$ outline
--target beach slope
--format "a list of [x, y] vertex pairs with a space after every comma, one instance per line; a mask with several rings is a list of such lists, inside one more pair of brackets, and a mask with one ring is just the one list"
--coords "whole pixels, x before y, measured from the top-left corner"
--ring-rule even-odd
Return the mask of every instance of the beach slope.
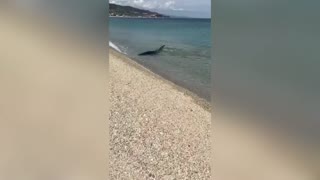
[[109, 55], [111, 82], [111, 109], [110, 113], [111, 147], [111, 179], [203, 179], [210, 179], [210, 146], [209, 135], [211, 114], [209, 110], [205, 108], [188, 92], [163, 79], [125, 56], [111, 49]]

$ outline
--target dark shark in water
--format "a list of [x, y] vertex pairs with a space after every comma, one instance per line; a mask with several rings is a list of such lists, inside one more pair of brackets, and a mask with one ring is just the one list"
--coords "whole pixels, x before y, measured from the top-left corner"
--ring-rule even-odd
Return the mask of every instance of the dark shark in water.
[[163, 46], [162, 46], [157, 50], [151, 51], [147, 51], [139, 54], [139, 56], [151, 55], [155, 55], [161, 52], [165, 46], [164, 44]]

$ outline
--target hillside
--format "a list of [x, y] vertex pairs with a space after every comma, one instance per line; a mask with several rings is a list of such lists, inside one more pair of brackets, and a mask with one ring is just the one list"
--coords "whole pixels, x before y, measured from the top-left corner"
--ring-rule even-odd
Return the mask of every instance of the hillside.
[[152, 18], [168, 18], [169, 16], [164, 15], [146, 10], [136, 8], [129, 6], [123, 6], [115, 4], [110, 3], [109, 6], [109, 16], [122, 17], [135, 17]]

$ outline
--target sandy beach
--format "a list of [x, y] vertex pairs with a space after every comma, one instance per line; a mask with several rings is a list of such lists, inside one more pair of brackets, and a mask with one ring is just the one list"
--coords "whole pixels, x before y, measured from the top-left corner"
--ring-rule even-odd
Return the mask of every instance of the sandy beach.
[[[139, 64], [114, 50], [110, 49], [109, 61], [110, 65], [111, 104], [110, 111], [110, 175], [111, 179], [132, 179], [136, 180], [153, 179], [178, 179], [203, 180], [212, 179], [212, 173], [216, 179], [234, 180], [261, 179], [312, 179], [310, 171], [313, 169], [306, 168], [299, 154], [297, 146], [280, 135], [270, 134], [272, 130], [259, 127], [242, 119], [243, 115], [229, 112], [223, 115], [216, 114], [215, 125], [211, 124], [211, 114], [208, 105], [193, 94], [153, 73]], [[214, 162], [210, 163], [210, 159], [213, 155]], [[217, 145], [211, 149], [211, 144]], [[215, 168], [211, 173], [211, 167]], [[213, 134], [215, 138], [210, 138]]]
[[[256, 128], [249, 120], [251, 118], [227, 109], [221, 113], [215, 104], [214, 127], [211, 121], [211, 114], [207, 103], [181, 88], [149, 71], [133, 61], [110, 49], [109, 68], [110, 76], [106, 82], [107, 67], [105, 54], [95, 54], [96, 49], [77, 47], [85, 43], [74, 42], [66, 38], [67, 34], [44, 33], [47, 26], [32, 23], [26, 19], [0, 13], [0, 19], [3, 23], [1, 34], [0, 63], [1, 98], [0, 109], [0, 136], [1, 142], [0, 165], [0, 179], [104, 179], [110, 173], [110, 179], [138, 180], [151, 179], [205, 179], [210, 179], [210, 170], [214, 175], [214, 179], [233, 180], [269, 179], [276, 180], [319, 180], [318, 151], [313, 154], [307, 153], [305, 144], [297, 144], [292, 137], [286, 138], [265, 127]], [[107, 149], [109, 138], [107, 134], [110, 125], [110, 142], [111, 152]], [[211, 171], [209, 160], [214, 154], [214, 162]], [[210, 136], [213, 127], [215, 135]], [[42, 33], [33, 33], [40, 29]], [[106, 103], [110, 99], [111, 107]], [[210, 146], [214, 138], [213, 147]], [[110, 162], [108, 167], [108, 154]]]
[[211, 114], [205, 104], [184, 89], [178, 87], [173, 84], [149, 71], [140, 65], [122, 55], [114, 50], [110, 50], [109, 61], [110, 65], [111, 97], [110, 126], [111, 140], [110, 144], [111, 148], [110, 160], [111, 168], [111, 179], [203, 179], [210, 179], [210, 144], [209, 137]]

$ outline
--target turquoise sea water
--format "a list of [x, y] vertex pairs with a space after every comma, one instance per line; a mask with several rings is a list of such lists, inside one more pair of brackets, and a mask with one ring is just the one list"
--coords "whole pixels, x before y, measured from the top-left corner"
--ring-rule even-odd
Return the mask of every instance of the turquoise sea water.
[[[151, 70], [169, 80], [192, 91], [201, 97], [210, 100], [211, 57], [211, 19], [184, 19], [180, 18], [160, 19], [117, 18], [110, 18], [109, 31], [109, 40], [122, 52]], [[139, 53], [146, 51], [158, 49], [161, 45], [165, 45], [164, 49], [160, 54], [153, 56], [138, 56]]]

